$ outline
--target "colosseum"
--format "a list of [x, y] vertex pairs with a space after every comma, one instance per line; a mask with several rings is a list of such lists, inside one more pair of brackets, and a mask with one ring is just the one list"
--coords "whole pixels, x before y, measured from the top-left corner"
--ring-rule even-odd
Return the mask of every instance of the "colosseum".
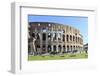
[[80, 53], [82, 51], [83, 47], [83, 37], [80, 33], [79, 29], [77, 29], [71, 26], [57, 23], [49, 22], [29, 22], [28, 29], [28, 54], [34, 54], [38, 55], [45, 54], [49, 53], [48, 54], [52, 53], [52, 52], [57, 54], [62, 53], [62, 54], [65, 53]]

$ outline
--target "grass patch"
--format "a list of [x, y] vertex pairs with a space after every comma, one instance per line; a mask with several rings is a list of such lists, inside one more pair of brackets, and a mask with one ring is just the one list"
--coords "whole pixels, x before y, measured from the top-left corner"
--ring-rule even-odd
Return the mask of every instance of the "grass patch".
[[29, 55], [28, 58], [29, 61], [36, 60], [54, 60], [67, 59], [79, 59], [88, 58], [88, 54], [84, 53], [80, 53], [82, 54], [66, 54], [59, 56], [61, 55], [55, 55], [43, 56], [35, 56]]

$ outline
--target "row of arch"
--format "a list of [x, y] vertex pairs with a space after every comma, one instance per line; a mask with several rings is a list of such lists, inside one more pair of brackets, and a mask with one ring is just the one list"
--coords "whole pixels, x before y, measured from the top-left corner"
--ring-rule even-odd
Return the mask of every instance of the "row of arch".
[[[66, 26], [66, 25], [58, 24], [58, 23], [56, 24], [56, 23], [46, 23], [45, 21], [44, 23], [43, 22], [41, 23], [41, 22], [37, 22], [37, 23], [31, 23], [28, 25], [32, 27], [34, 31], [34, 29], [42, 29], [43, 30], [43, 29], [48, 29], [48, 30], [51, 30], [52, 29], [52, 30], [61, 30], [62, 29], [62, 30], [66, 30], [66, 32], [72, 32], [73, 29], [73, 32], [79, 33], [79, 30], [74, 28], [74, 27], [68, 26], [68, 25]], [[43, 23], [43, 24], [42, 23]], [[29, 28], [30, 28], [30, 27]], [[35, 27], [35, 28], [34, 27]]]
[[[66, 37], [67, 42], [71, 41], [74, 42], [82, 44], [83, 42], [82, 38], [76, 36], [70, 35], [66, 35]], [[64, 38], [65, 36], [65, 35], [63, 36]], [[64, 39], [63, 41], [65, 41]]]
[[[75, 46], [70, 45], [64, 46], [66, 45], [61, 46], [63, 45], [42, 45], [42, 47], [39, 46], [41, 45], [37, 45], [36, 47], [37, 51], [36, 49], [37, 52], [39, 47], [40, 48], [42, 49], [39, 49], [46, 52], [56, 51], [57, 52], [66, 52], [71, 51], [71, 52], [75, 50], [80, 51], [78, 50], [82, 50], [82, 47], [81, 46], [77, 46], [73, 45]], [[46, 50], [47, 50], [48, 51], [46, 51]]]
[[[70, 35], [66, 34], [68, 35], [63, 34], [62, 37], [62, 41], [65, 42], [65, 40], [68, 42], [73, 42], [82, 44], [83, 42], [82, 38], [78, 37], [74, 35]], [[43, 41], [50, 39], [51, 41], [52, 37], [52, 33], [47, 34], [49, 33], [41, 33], [42, 37], [41, 35]], [[37, 34], [33, 33], [32, 34], [33, 37], [37, 37], [38, 40], [40, 40], [40, 37], [38, 33]], [[55, 32], [55, 36], [53, 40], [56, 40], [57, 38], [57, 34]], [[48, 35], [48, 37], [45, 36]], [[57, 39], [60, 40], [61, 40], [61, 39]], [[47, 39], [46, 40], [46, 38], [47, 38]], [[67, 39], [65, 39], [65, 38], [66, 38]]]

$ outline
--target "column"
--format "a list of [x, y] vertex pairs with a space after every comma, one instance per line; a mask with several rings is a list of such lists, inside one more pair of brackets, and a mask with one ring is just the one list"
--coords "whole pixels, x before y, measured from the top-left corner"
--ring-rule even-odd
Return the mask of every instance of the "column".
[[51, 45], [51, 52], [53, 52], [53, 45]]
[[56, 45], [56, 52], [58, 52], [58, 45]]
[[51, 41], [53, 41], [53, 29], [52, 27], [51, 34]]
[[33, 45], [31, 41], [29, 45], [30, 45], [31, 54], [33, 55], [34, 53], [33, 49]]
[[68, 41], [70, 44], [70, 34], [68, 34]]
[[59, 52], [58, 47], [59, 42], [58, 41], [58, 31], [56, 34], [56, 39], [57, 43], [56, 47], [56, 51]]
[[65, 50], [67, 53], [67, 46], [65, 46]]
[[42, 45], [43, 47], [42, 42], [42, 33], [40, 33], [40, 53], [42, 53]]
[[64, 36], [65, 34], [65, 43], [66, 41], [66, 28], [64, 29], [65, 33]]
[[56, 34], [56, 40], [58, 44], [58, 31]]
[[61, 43], [63, 40], [63, 34], [61, 32]]
[[46, 45], [45, 43], [46, 53], [48, 51], [47, 46], [48, 48], [48, 33], [46, 33]]
[[74, 43], [73, 40], [73, 34], [72, 37], [72, 45]]
[[61, 45], [61, 53], [63, 53], [63, 45]]

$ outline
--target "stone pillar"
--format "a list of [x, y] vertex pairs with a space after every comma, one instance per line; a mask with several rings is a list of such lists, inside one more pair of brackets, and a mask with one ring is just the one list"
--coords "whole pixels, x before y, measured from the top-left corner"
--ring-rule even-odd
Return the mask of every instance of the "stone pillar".
[[56, 48], [56, 52], [58, 52], [58, 42], [59, 44], [58, 39], [58, 31], [56, 34], [56, 44], [57, 42]]
[[70, 35], [68, 35], [68, 41], [70, 44]]
[[69, 51], [71, 51], [71, 46], [69, 46]]
[[71, 34], [72, 38], [71, 41], [72, 39], [71, 43], [73, 44], [73, 34], [72, 36]]
[[65, 50], [67, 53], [67, 46], [65, 46]]
[[46, 46], [45, 44], [46, 51], [47, 53], [48, 48], [47, 50], [48, 44], [48, 33], [46, 33]]
[[62, 45], [62, 53], [63, 53], [65, 49], [64, 48]]
[[67, 41], [66, 38], [66, 28], [63, 30], [65, 31], [64, 36], [65, 34], [65, 43]]
[[40, 51], [42, 54], [42, 45], [43, 47], [42, 42], [42, 33], [40, 33]]
[[63, 53], [63, 45], [61, 45], [61, 53]]
[[53, 41], [53, 27], [51, 30], [51, 41]]
[[58, 33], [56, 33], [56, 40], [58, 43]]
[[65, 41], [63, 42], [66, 42], [66, 34], [64, 34], [65, 36]]
[[58, 52], [58, 45], [56, 45], [56, 52]]
[[36, 39], [34, 37], [33, 39], [33, 43], [32, 41], [33, 47], [33, 52], [36, 53], [36, 49], [35, 44]]
[[61, 32], [61, 43], [63, 39], [63, 34]]
[[31, 41], [29, 45], [30, 45], [30, 48], [31, 54], [34, 54], [33, 47], [33, 43]]
[[53, 52], [53, 45], [51, 45], [51, 52]]

